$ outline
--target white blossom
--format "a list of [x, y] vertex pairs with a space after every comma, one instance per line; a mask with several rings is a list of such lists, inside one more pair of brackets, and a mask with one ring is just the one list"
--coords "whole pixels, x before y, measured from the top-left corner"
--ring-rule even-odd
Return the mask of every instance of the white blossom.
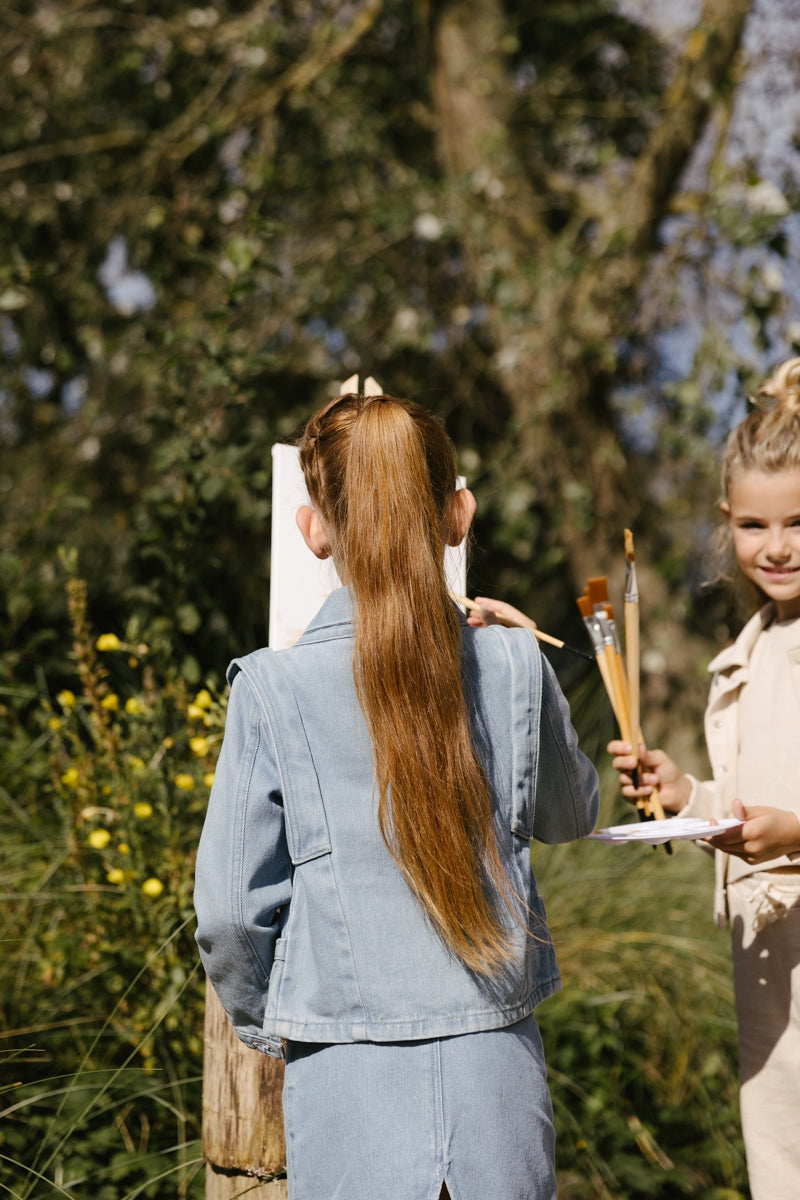
[[98, 270], [97, 276], [106, 294], [107, 299], [116, 312], [123, 316], [129, 316], [152, 309], [157, 301], [155, 289], [147, 275], [140, 271], [129, 269], [127, 259], [127, 245], [123, 236], [117, 235], [109, 241], [105, 259]]

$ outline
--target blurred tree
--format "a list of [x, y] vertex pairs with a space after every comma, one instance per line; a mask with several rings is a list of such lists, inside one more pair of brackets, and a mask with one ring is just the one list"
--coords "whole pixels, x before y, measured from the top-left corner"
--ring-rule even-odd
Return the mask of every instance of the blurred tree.
[[[62, 622], [53, 566], [58, 544], [75, 544], [91, 581], [96, 622], [110, 626], [132, 607], [159, 614], [191, 678], [265, 639], [271, 442], [289, 436], [337, 378], [372, 370], [391, 391], [412, 395], [445, 416], [481, 502], [475, 570], [478, 586], [526, 605], [557, 632], [582, 637], [574, 600], [589, 573], [621, 581], [621, 528], [635, 525], [639, 557], [659, 570], [647, 583], [666, 638], [676, 644], [665, 598], [692, 568], [693, 507], [713, 497], [714, 461], [697, 408], [671, 424], [669, 444], [637, 446], [610, 394], [631, 369], [628, 338], [643, 310], [637, 291], [653, 257], [657, 232], [679, 195], [681, 175], [712, 113], [727, 111], [737, 92], [736, 53], [750, 4], [745, 0], [705, 0], [686, 36], [665, 37], [607, 0], [483, 0], [397, 0], [182, 3], [125, 0], [112, 8], [87, 0], [33, 0], [0, 9], [0, 49], [9, 69], [0, 101], [0, 206], [7, 250], [0, 267], [0, 537], [6, 666], [15, 671], [55, 651], [40, 642]], [[687, 461], [677, 492], [668, 482]]]
[[[170, 648], [189, 685], [266, 639], [271, 444], [290, 436], [336, 382], [358, 371], [435, 409], [446, 419], [480, 503], [474, 573], [477, 590], [509, 598], [573, 642], [583, 637], [573, 599], [591, 573], [621, 585], [623, 527], [635, 527], [643, 588], [644, 640], [664, 658], [647, 680], [650, 707], [698, 732], [707, 640], [728, 626], [725, 606], [690, 607], [716, 485], [716, 446], [730, 394], [742, 395], [771, 354], [793, 345], [792, 316], [779, 266], [800, 254], [789, 219], [798, 180], [761, 178], [755, 152], [732, 165], [723, 152], [749, 65], [738, 54], [747, 21], [784, 6], [787, 44], [800, 43], [793, 0], [616, 0], [200, 0], [14, 0], [0, 5], [0, 214], [5, 252], [0, 260], [0, 691], [44, 666], [54, 691], [68, 645], [58, 549], [76, 548], [98, 631], [121, 631], [131, 618]], [[678, 369], [664, 375], [658, 358], [690, 296], [694, 338]], [[685, 18], [666, 30], [656, 22], [680, 9]], [[741, 319], [749, 337], [728, 336]]]

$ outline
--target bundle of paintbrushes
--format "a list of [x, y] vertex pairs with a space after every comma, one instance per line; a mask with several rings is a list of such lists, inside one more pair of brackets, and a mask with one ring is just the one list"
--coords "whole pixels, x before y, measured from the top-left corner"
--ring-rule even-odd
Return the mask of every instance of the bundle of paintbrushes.
[[[623, 655], [613, 609], [610, 602], [606, 577], [589, 578], [583, 595], [577, 598], [577, 604], [592, 643], [596, 659], [622, 739], [630, 744], [636, 753], [642, 740], [640, 720], [639, 677], [639, 597], [632, 532], [625, 529], [626, 579], [624, 606], [627, 666]], [[640, 820], [664, 819], [664, 811], [656, 789], [647, 796], [639, 798], [636, 803]], [[669, 843], [665, 843], [667, 852], [672, 852]], [[638, 779], [634, 772], [634, 785]]]

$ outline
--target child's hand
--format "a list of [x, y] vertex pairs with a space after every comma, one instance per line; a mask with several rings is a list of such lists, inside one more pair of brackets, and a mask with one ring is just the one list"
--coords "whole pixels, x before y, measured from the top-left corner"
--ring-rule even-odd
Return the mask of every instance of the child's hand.
[[[690, 781], [673, 761], [661, 749], [647, 750], [642, 744], [638, 758], [634, 755], [630, 744], [620, 741], [611, 741], [606, 748], [613, 757], [612, 766], [619, 772], [622, 794], [631, 803], [650, 794], [657, 787], [664, 811], [675, 815], [680, 812], [688, 802], [691, 791]], [[639, 787], [634, 787], [633, 772], [638, 768]]]
[[499, 624], [523, 627], [536, 630], [536, 623], [515, 607], [505, 602], [483, 597], [476, 597], [475, 602], [480, 608], [470, 609], [467, 615], [467, 620], [470, 625], [477, 627], [483, 627], [493, 624]]
[[745, 820], [743, 825], [727, 831], [717, 837], [706, 839], [713, 847], [740, 858], [749, 864], [756, 864], [774, 859], [788, 853], [800, 852], [800, 820], [794, 811], [765, 806], [753, 806], [746, 808], [738, 798], [732, 805], [732, 815]]

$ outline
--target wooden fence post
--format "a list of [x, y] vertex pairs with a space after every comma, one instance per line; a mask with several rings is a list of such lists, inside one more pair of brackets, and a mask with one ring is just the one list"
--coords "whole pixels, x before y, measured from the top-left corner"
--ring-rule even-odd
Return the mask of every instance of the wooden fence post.
[[248, 1200], [286, 1200], [285, 1149], [281, 1101], [283, 1063], [248, 1047], [237, 1038], [211, 984], [206, 981], [205, 1054], [203, 1089], [203, 1145], [206, 1162], [206, 1200], [230, 1200], [245, 1195]]

